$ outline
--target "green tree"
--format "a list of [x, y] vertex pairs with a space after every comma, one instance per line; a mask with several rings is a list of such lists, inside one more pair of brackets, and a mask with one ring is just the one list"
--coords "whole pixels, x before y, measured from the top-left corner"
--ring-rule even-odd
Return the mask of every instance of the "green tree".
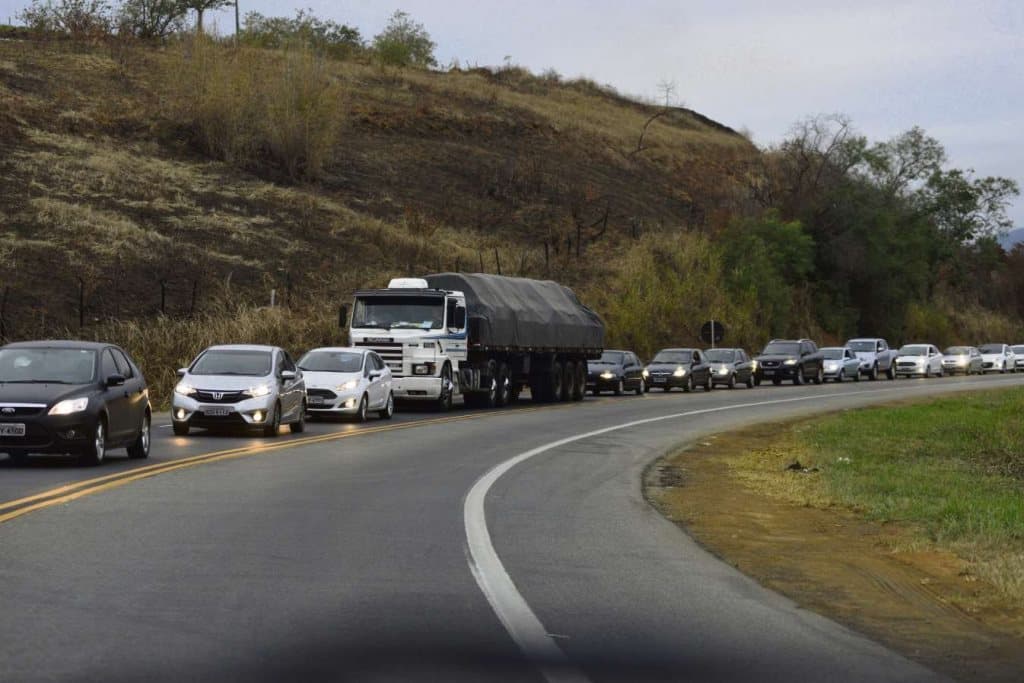
[[188, 9], [182, 0], [125, 0], [118, 9], [117, 22], [119, 33], [132, 35], [143, 40], [161, 39], [182, 29]]
[[434, 53], [436, 46], [422, 24], [414, 21], [405, 11], [397, 10], [391, 17], [385, 30], [373, 38], [373, 49], [384, 64], [396, 66], [435, 67], [437, 63]]

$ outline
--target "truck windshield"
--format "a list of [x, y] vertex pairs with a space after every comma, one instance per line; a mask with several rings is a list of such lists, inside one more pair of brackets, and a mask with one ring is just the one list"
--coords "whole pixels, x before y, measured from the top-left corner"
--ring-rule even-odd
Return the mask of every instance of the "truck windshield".
[[355, 303], [351, 327], [359, 328], [402, 329], [440, 329], [444, 321], [444, 299], [440, 297], [436, 298], [389, 296], [358, 298]]
[[848, 345], [854, 352], [876, 352], [876, 342], [871, 340], [868, 341], [851, 341]]

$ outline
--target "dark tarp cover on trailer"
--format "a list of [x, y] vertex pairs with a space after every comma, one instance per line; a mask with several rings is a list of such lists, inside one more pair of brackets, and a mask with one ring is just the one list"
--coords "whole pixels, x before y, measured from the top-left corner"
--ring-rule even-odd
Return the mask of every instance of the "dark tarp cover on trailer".
[[570, 289], [555, 282], [486, 274], [443, 273], [425, 276], [426, 280], [432, 288], [464, 292], [466, 300], [471, 342], [493, 347], [578, 349], [583, 350], [599, 350], [603, 348], [604, 324], [596, 313], [582, 304]]

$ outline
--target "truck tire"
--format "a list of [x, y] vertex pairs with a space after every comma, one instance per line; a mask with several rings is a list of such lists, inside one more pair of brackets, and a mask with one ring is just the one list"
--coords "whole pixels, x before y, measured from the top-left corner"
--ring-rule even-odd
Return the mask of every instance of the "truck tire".
[[554, 361], [544, 375], [544, 379], [541, 400], [545, 402], [554, 402], [558, 400], [561, 395], [562, 391], [563, 368], [560, 362]]
[[568, 402], [572, 397], [575, 392], [576, 375], [575, 372], [575, 365], [572, 361], [567, 361], [563, 364], [562, 371], [562, 380], [561, 391], [558, 396], [559, 402]]
[[496, 389], [494, 402], [497, 407], [504, 407], [508, 405], [510, 401], [511, 388], [510, 371], [506, 363], [502, 362], [497, 365]]
[[450, 388], [452, 376], [451, 367], [446, 363], [442, 370], [441, 376], [442, 378], [442, 386], [440, 395], [434, 408], [440, 412], [447, 412], [451, 410], [452, 406], [452, 389]]
[[572, 401], [582, 401], [584, 398], [586, 389], [587, 371], [587, 367], [585, 361], [578, 361], [575, 365], [576, 370], [575, 372], [576, 380], [572, 397]]
[[868, 376], [871, 381], [877, 381], [879, 374], [879, 370], [877, 362], [873, 366]]

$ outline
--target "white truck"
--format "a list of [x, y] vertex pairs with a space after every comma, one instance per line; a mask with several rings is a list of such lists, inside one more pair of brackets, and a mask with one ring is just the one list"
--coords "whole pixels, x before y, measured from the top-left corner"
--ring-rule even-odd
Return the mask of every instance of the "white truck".
[[896, 379], [896, 358], [898, 354], [897, 350], [891, 349], [885, 339], [879, 338], [858, 338], [848, 340], [846, 344], [854, 353], [860, 361], [859, 371], [861, 376], [865, 376], [872, 380], [877, 380], [882, 373], [889, 379]]
[[515, 401], [527, 386], [535, 402], [583, 400], [587, 374], [587, 360], [601, 357], [605, 327], [595, 312], [581, 304], [571, 290], [554, 282], [481, 274], [444, 273], [417, 278], [395, 278], [387, 288], [356, 291], [349, 328], [350, 345], [373, 349], [391, 369], [395, 400], [430, 402], [443, 411], [450, 408], [455, 397], [462, 396], [469, 407], [499, 407]]

